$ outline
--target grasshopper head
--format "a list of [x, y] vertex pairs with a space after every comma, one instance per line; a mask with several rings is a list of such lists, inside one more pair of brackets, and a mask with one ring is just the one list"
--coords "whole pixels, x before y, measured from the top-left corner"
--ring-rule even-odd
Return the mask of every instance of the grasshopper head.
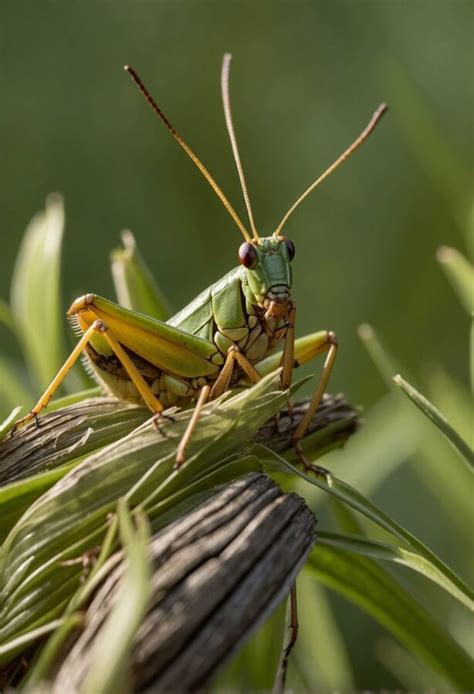
[[280, 318], [287, 314], [292, 282], [291, 262], [295, 254], [295, 248], [293, 242], [282, 236], [261, 237], [243, 243], [239, 249], [239, 259], [244, 271], [243, 291], [247, 299], [252, 305], [256, 305], [267, 310], [269, 317]]

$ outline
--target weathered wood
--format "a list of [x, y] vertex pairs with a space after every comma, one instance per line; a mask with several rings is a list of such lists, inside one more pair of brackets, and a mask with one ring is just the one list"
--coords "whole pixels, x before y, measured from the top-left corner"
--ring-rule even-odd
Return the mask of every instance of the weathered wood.
[[[132, 687], [135, 692], [195, 691], [206, 683], [216, 670], [269, 614], [287, 594], [314, 541], [315, 518], [299, 496], [292, 494], [283, 494], [277, 485], [262, 474], [252, 473], [234, 482], [156, 535], [150, 545], [153, 569], [152, 594], [149, 610], [138, 632], [129, 665]], [[53, 691], [59, 693], [74, 691], [78, 688], [94, 657], [101, 657], [94, 650], [95, 640], [120, 591], [125, 567], [122, 563], [109, 577], [96, 594], [85, 615], [85, 628], [67, 654], [54, 680]]]
[[[146, 408], [129, 404], [113, 398], [100, 397], [89, 399], [39, 417], [39, 427], [32, 423], [14, 434], [6, 437], [0, 447], [0, 486], [59, 467], [99, 449], [127, 435], [151, 416]], [[318, 431], [321, 435], [315, 445], [316, 453], [323, 453], [328, 449], [342, 444], [359, 426], [358, 412], [340, 395], [325, 395], [306, 433], [306, 438]], [[308, 400], [293, 404], [291, 414], [287, 409], [282, 410], [277, 420], [273, 417], [259, 432], [255, 440], [280, 453], [291, 448], [291, 436], [308, 407]]]

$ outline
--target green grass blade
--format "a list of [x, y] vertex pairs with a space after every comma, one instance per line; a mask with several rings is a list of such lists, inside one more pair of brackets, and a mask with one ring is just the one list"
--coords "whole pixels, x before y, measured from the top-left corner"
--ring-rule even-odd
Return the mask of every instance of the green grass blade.
[[12, 283], [11, 296], [11, 305], [17, 326], [20, 340], [30, 370], [36, 381], [38, 389], [42, 390], [48, 385], [64, 358], [65, 351], [63, 346], [62, 329], [62, 314], [60, 300], [60, 255], [64, 224], [64, 212], [62, 198], [56, 194], [47, 198], [45, 210], [35, 216], [28, 227], [22, 242], [15, 266]]
[[[351, 444], [352, 456], [341, 461], [341, 476], [368, 494], [374, 489], [374, 481], [379, 482], [394, 466], [394, 462], [414, 461], [413, 470], [424, 486], [429, 489], [439, 507], [444, 509], [447, 523], [455, 526], [455, 530], [462, 536], [468, 535], [472, 521], [472, 505], [468, 467], [457, 466], [458, 453], [446, 439], [441, 440], [438, 432], [421, 412], [414, 412], [411, 404], [400, 390], [392, 387], [390, 394], [369, 411], [366, 424], [359, 436]], [[455, 393], [451, 383], [448, 392], [445, 379], [440, 393], [438, 369], [438, 380], [434, 371], [429, 380], [431, 391], [443, 405], [458, 430], [465, 431], [464, 422], [469, 420], [469, 431], [471, 430], [472, 410], [470, 395], [457, 387]], [[371, 327], [370, 335], [363, 341], [378, 370], [386, 381], [393, 387], [393, 375], [406, 367], [394, 371], [395, 362]], [[456, 514], [451, 513], [456, 507]]]
[[63, 624], [63, 619], [56, 619], [41, 625], [39, 628], [32, 629], [27, 632], [16, 637], [9, 641], [0, 643], [0, 662], [8, 662], [14, 658], [17, 654], [22, 652], [27, 647], [37, 640], [53, 632]]
[[437, 250], [437, 258], [449, 281], [458, 298], [464, 307], [470, 317], [474, 308], [474, 266], [457, 250], [453, 248], [442, 246]]
[[472, 602], [465, 599], [465, 595], [455, 588], [451, 581], [447, 581], [445, 575], [440, 570], [424, 557], [403, 548], [394, 546], [386, 543], [352, 534], [348, 534], [320, 531], [318, 535], [318, 540], [321, 544], [353, 552], [360, 555], [386, 561], [398, 563], [424, 576], [451, 594], [455, 598], [464, 604], [471, 610], [474, 606]]
[[16, 332], [16, 327], [14, 318], [10, 308], [6, 302], [2, 299], [0, 299], [0, 325], [4, 325], [6, 327], [14, 333]]
[[[310, 638], [303, 638], [297, 645], [294, 654], [294, 659], [289, 666], [290, 677], [294, 666], [303, 677], [304, 691], [313, 692], [354, 692], [355, 688], [349, 651], [344, 639], [343, 631], [333, 610], [326, 588], [314, 580], [310, 572], [303, 569], [297, 580], [299, 623], [300, 621], [300, 634], [308, 634]], [[316, 634], [325, 635], [321, 638], [317, 638]], [[319, 541], [319, 533], [317, 533], [317, 544]]]
[[4, 436], [10, 431], [19, 415], [21, 411], [21, 406], [16, 406], [12, 411], [7, 417], [0, 425], [0, 440]]
[[5, 538], [11, 529], [31, 504], [69, 471], [71, 465], [61, 468], [48, 471], [10, 484], [0, 488], [0, 544]]
[[149, 528], [145, 515], [139, 514], [136, 518], [138, 528], [134, 528], [131, 515], [122, 499], [118, 508], [120, 534], [126, 557], [126, 569], [120, 592], [110, 614], [98, 635], [93, 648], [93, 659], [91, 667], [83, 683], [81, 690], [84, 694], [91, 692], [101, 692], [101, 694], [114, 694], [119, 690], [126, 672], [126, 658], [133, 644], [134, 637], [144, 615], [151, 595], [151, 567], [148, 552]]
[[471, 319], [470, 337], [469, 352], [469, 366], [470, 378], [471, 394], [474, 393], [474, 314], [473, 312]]
[[472, 449], [453, 428], [442, 414], [422, 395], [412, 386], [399, 375], [396, 375], [393, 380], [403, 391], [416, 406], [420, 410], [428, 417], [449, 441], [458, 452], [463, 460], [471, 470], [474, 468], [474, 453]]
[[460, 577], [427, 547], [411, 533], [385, 513], [354, 488], [331, 474], [326, 480], [303, 472], [290, 464], [279, 455], [260, 445], [254, 445], [251, 450], [264, 464], [270, 471], [276, 469], [290, 472], [299, 476], [345, 503], [378, 525], [383, 529], [404, 542], [427, 562], [433, 566], [434, 571], [442, 576], [443, 584], [449, 587], [449, 592], [457, 598], [464, 605], [471, 606], [474, 596], [473, 592]]
[[441, 627], [419, 603], [391, 577], [371, 560], [333, 547], [316, 545], [309, 558], [308, 568], [318, 580], [356, 604], [381, 624], [412, 652], [422, 659], [425, 663], [444, 676], [460, 691], [467, 691], [471, 689], [474, 675], [472, 662], [469, 656], [452, 638], [447, 630]]
[[283, 601], [270, 617], [250, 638], [238, 651], [224, 667], [210, 684], [209, 691], [213, 694], [220, 694], [233, 691], [244, 692], [255, 691], [270, 692], [273, 684], [274, 674], [277, 670], [281, 654], [281, 645], [287, 632], [286, 625], [286, 601]]
[[368, 324], [361, 324], [358, 329], [358, 334], [374, 364], [388, 387], [392, 387], [392, 380], [394, 375], [401, 370], [397, 362], [387, 351], [384, 347], [379, 337], [372, 326]]
[[169, 304], [139, 252], [132, 232], [127, 230], [122, 233], [122, 240], [124, 247], [114, 250], [111, 254], [111, 269], [118, 302], [124, 307], [147, 315], [165, 321], [171, 316], [171, 310]]
[[28, 408], [33, 402], [33, 396], [23, 384], [13, 363], [0, 355], [0, 416], [6, 416], [11, 410], [17, 406], [21, 406]]
[[417, 658], [409, 652], [393, 638], [387, 637], [378, 641], [376, 645], [376, 657], [400, 684], [403, 691], [433, 692], [449, 692], [452, 686], [447, 679], [431, 669], [429, 669]]
[[83, 622], [83, 615], [79, 613], [75, 613], [65, 617], [51, 635], [36, 661], [28, 672], [26, 679], [22, 684], [22, 688], [26, 687], [28, 691], [32, 690], [40, 685], [41, 682], [46, 679], [48, 672], [52, 669], [65, 640], [72, 631], [80, 626]]

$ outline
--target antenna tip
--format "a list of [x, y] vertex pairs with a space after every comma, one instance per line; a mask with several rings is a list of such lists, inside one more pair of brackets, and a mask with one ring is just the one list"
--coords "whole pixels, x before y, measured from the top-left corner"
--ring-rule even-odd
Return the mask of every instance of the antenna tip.
[[381, 116], [387, 112], [389, 108], [389, 107], [387, 103], [384, 102], [380, 104], [377, 110], [378, 115]]
[[124, 64], [123, 69], [128, 72], [130, 68], [130, 66], [129, 65], [125, 65]]

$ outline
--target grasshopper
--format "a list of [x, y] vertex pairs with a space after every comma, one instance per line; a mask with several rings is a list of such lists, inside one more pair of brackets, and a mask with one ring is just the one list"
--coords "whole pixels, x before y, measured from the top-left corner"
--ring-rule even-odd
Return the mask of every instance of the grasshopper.
[[[321, 331], [295, 341], [296, 304], [291, 294], [292, 279], [291, 262], [295, 255], [295, 244], [281, 233], [291, 214], [310, 193], [365, 141], [387, 109], [385, 104], [380, 105], [364, 130], [333, 164], [306, 189], [290, 208], [271, 236], [261, 237], [257, 232], [233, 126], [229, 93], [230, 54], [226, 54], [222, 63], [221, 86], [225, 118], [251, 229], [251, 235], [215, 180], [163, 113], [134, 69], [129, 66], [125, 68], [153, 110], [209, 183], [245, 238], [238, 250], [239, 265], [202, 292], [184, 308], [166, 322], [126, 309], [111, 301], [91, 293], [84, 294], [73, 302], [67, 313], [78, 330], [81, 338], [66, 361], [31, 411], [16, 424], [21, 425], [36, 417], [45, 408], [66, 375], [81, 354], [85, 353], [89, 370], [106, 392], [132, 402], [144, 402], [158, 418], [169, 406], [185, 406], [196, 403], [186, 431], [177, 448], [176, 465], [181, 465], [185, 459], [185, 451], [205, 402], [218, 397], [232, 387], [256, 383], [264, 374], [281, 365], [281, 389], [290, 387], [293, 367], [326, 352], [324, 367], [307, 412], [294, 433], [293, 442], [303, 466], [315, 470], [305, 459], [300, 443], [324, 393], [337, 352], [337, 339], [332, 331]], [[283, 344], [282, 352], [272, 355], [279, 342]]]

